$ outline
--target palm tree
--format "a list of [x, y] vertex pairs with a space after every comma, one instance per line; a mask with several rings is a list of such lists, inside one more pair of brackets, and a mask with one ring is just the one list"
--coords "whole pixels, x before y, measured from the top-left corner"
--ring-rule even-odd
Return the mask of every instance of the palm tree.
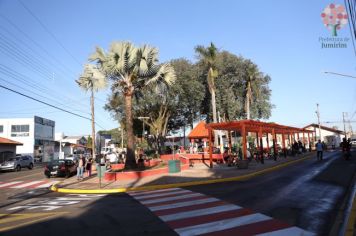
[[127, 134], [127, 156], [125, 166], [125, 168], [136, 168], [137, 166], [134, 153], [135, 147], [133, 127], [132, 99], [134, 94], [145, 88], [146, 86], [157, 87], [162, 84], [168, 86], [174, 82], [176, 77], [173, 67], [169, 64], [158, 65], [158, 51], [156, 48], [146, 45], [139, 47], [135, 47], [131, 42], [114, 42], [107, 53], [101, 48], [97, 47], [95, 53], [90, 56], [89, 60], [97, 62], [102, 73], [113, 82], [112, 86], [112, 90], [118, 92], [123, 95], [125, 102], [125, 114]]
[[80, 78], [76, 81], [80, 87], [81, 88], [86, 91], [90, 91], [91, 93], [91, 99], [90, 97], [91, 105], [91, 113], [92, 119], [91, 117], [92, 127], [92, 143], [91, 141], [92, 149], [92, 155], [94, 159], [95, 157], [95, 124], [94, 103], [94, 92], [96, 92], [107, 87], [107, 81], [105, 77], [98, 69], [95, 65], [90, 64], [86, 64], [84, 67], [84, 71]]
[[[196, 53], [198, 53], [198, 57], [208, 66], [207, 80], [208, 84], [208, 88], [211, 95], [211, 101], [213, 117], [213, 122], [217, 124], [216, 103], [216, 93], [215, 80], [218, 76], [218, 72], [215, 66], [218, 50], [212, 42], [211, 42], [209, 47], [199, 46], [198, 45], [195, 49]], [[214, 132], [214, 137], [215, 135], [214, 142], [215, 146], [218, 146], [218, 143], [217, 132]]]
[[245, 95], [245, 107], [246, 119], [250, 119], [251, 117], [250, 111], [250, 107], [253, 101], [253, 95], [254, 93], [257, 97], [259, 94], [259, 90], [255, 87], [257, 80], [261, 79], [261, 74], [258, 69], [258, 67], [254, 64], [252, 62], [248, 61], [247, 63], [246, 72], [245, 82], [246, 86]]

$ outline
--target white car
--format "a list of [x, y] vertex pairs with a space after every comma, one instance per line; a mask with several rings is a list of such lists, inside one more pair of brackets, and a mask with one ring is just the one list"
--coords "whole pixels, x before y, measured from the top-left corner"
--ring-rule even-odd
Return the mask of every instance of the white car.
[[351, 138], [351, 143], [352, 145], [356, 145], [356, 139], [354, 137], [352, 140]]

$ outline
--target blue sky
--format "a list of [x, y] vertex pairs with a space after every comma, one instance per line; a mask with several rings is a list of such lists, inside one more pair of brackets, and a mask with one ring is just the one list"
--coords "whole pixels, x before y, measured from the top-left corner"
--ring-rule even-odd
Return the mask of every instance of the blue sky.
[[[327, 75], [322, 71], [330, 71], [353, 75], [356, 75], [356, 59], [351, 43], [347, 43], [347, 49], [322, 49], [318, 37], [332, 37], [322, 23], [320, 15], [327, 4], [332, 2], [318, 0], [312, 1], [291, 1], [273, 0], [263, 1], [251, 0], [247, 1], [219, 0], [191, 1], [187, 0], [173, 1], [132, 1], [64, 0], [58, 1], [32, 0], [22, 1], [56, 38], [57, 42], [17, 0], [0, 0], [0, 72], [0, 84], [4, 85], [37, 97], [34, 92], [51, 99], [46, 101], [89, 117], [89, 95], [79, 89], [74, 81], [79, 75], [89, 55], [97, 45], [107, 49], [112, 41], [128, 40], [139, 45], [146, 43], [159, 48], [161, 62], [182, 57], [195, 61], [194, 46], [199, 45], [206, 45], [212, 41], [220, 48], [253, 60], [263, 72], [271, 76], [272, 102], [275, 106], [269, 120], [287, 125], [302, 126], [316, 121], [316, 102], [320, 104], [321, 122], [342, 121], [342, 112], [348, 112], [356, 121], [356, 79]], [[56, 121], [56, 132], [61, 131], [67, 134], [90, 134], [90, 122], [53, 109], [4, 90], [0, 88], [0, 117], [28, 117], [39, 115]], [[102, 109], [109, 90], [99, 93], [96, 102], [97, 123], [105, 129], [117, 127], [117, 123]], [[4, 73], [6, 69], [28, 76], [27, 84]], [[348, 25], [339, 31], [338, 37], [351, 37]], [[325, 125], [336, 125], [341, 129], [343, 124], [334, 123]], [[28, 86], [29, 80], [32, 86]]]

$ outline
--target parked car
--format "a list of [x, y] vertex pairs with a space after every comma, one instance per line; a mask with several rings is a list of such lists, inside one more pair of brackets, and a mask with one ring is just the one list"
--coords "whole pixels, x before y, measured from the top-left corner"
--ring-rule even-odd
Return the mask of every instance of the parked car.
[[354, 137], [352, 140], [351, 138], [351, 143], [352, 145], [356, 145], [356, 139]]
[[71, 154], [67, 155], [63, 158], [66, 160], [72, 160], [73, 162], [77, 162], [79, 158], [79, 155], [77, 154]]
[[77, 165], [71, 160], [62, 159], [60, 160], [55, 160], [46, 164], [44, 168], [44, 175], [48, 178], [50, 178], [52, 176], [61, 177], [65, 177], [67, 178], [77, 173]]
[[0, 164], [0, 170], [5, 170], [20, 171], [22, 167], [23, 168], [27, 167], [28, 169], [32, 169], [34, 165], [33, 163], [34, 163], [33, 157], [28, 155], [16, 155], [15, 157], [11, 157], [4, 162]]

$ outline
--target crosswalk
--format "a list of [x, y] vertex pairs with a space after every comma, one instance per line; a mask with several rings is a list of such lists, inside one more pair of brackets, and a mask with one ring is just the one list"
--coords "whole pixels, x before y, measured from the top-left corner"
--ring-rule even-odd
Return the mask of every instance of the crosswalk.
[[43, 188], [47, 188], [54, 184], [61, 182], [59, 181], [51, 181], [42, 180], [38, 181], [20, 181], [4, 182], [0, 182], [0, 189], [10, 188], [15, 189], [34, 189]]
[[314, 234], [263, 214], [257, 213], [243, 207], [223, 201], [219, 199], [202, 194], [179, 188], [157, 190], [141, 192], [132, 192], [128, 194], [144, 205], [163, 221], [167, 224], [177, 233], [182, 236], [199, 235], [209, 235], [213, 236], [217, 235], [221, 236], [228, 235], [255, 235], [266, 236], [299, 235], [308, 236]]

